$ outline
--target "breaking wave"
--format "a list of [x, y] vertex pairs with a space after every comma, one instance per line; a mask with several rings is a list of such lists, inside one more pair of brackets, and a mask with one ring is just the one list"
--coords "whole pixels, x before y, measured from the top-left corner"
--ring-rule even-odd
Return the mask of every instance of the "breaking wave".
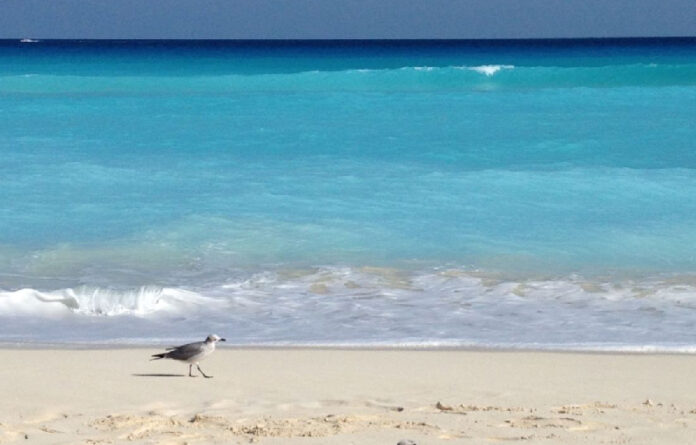
[[0, 316], [15, 315], [48, 317], [70, 314], [76, 314], [90, 316], [108, 316], [129, 315], [142, 317], [159, 312], [175, 312], [188, 306], [208, 304], [210, 300], [194, 292], [181, 289], [161, 288], [152, 286], [123, 291], [96, 287], [69, 288], [51, 291], [41, 291], [33, 289], [24, 289], [0, 292]]
[[318, 267], [313, 269], [261, 271], [213, 285], [190, 290], [174, 288], [143, 287], [126, 291], [84, 287], [49, 291], [26, 289], [0, 292], [0, 340], [47, 342], [54, 339], [103, 343], [143, 343], [181, 338], [182, 332], [221, 332], [238, 345], [327, 346], [357, 347], [463, 347], [653, 352], [681, 352], [694, 350], [696, 346], [692, 331], [692, 323], [696, 308], [696, 278], [691, 276], [664, 276], [651, 278], [589, 279], [578, 276], [559, 278], [507, 278], [493, 274], [459, 269], [437, 269], [417, 272], [388, 268], [366, 267]]
[[462, 68], [484, 74], [489, 77], [493, 76], [498, 72], [505, 69], [506, 70], [514, 69], [515, 67], [511, 65], [481, 65], [483, 66], [467, 67]]

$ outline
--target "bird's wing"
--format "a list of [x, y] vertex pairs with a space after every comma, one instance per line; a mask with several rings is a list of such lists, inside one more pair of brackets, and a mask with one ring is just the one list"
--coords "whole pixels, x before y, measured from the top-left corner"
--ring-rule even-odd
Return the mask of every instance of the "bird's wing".
[[203, 349], [204, 342], [197, 342], [193, 343], [187, 344], [173, 348], [167, 354], [167, 358], [178, 359], [185, 359], [200, 353]]

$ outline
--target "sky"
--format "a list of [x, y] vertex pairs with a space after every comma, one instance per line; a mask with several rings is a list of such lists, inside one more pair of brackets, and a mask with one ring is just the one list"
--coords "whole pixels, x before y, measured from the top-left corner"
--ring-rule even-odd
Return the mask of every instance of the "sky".
[[0, 38], [165, 39], [442, 39], [559, 38], [617, 37], [696, 36], [696, 0], [0, 0]]

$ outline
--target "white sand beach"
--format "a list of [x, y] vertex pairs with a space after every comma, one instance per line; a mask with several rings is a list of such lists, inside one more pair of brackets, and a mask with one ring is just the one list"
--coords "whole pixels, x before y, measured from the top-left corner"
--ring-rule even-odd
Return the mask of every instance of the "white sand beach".
[[213, 443], [312, 444], [394, 444], [405, 439], [421, 444], [512, 442], [578, 444], [583, 443], [680, 444], [692, 442], [696, 428], [696, 357], [685, 355], [584, 354], [537, 352], [426, 351], [386, 350], [221, 349], [200, 365], [212, 379], [186, 377], [188, 366], [168, 360], [149, 362], [149, 356], [160, 349], [102, 349], [98, 350], [32, 349], [0, 349], [0, 360], [4, 364], [0, 381], [0, 443], [52, 444], [202, 444]]

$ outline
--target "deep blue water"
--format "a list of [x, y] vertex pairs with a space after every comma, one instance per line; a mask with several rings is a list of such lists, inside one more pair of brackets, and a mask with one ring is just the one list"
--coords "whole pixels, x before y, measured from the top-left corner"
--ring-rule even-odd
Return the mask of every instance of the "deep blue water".
[[79, 42], [0, 42], [0, 320], [0, 340], [13, 341], [155, 341], [214, 329], [243, 343], [431, 344], [647, 348], [692, 348], [696, 301], [696, 39], [376, 42]]

